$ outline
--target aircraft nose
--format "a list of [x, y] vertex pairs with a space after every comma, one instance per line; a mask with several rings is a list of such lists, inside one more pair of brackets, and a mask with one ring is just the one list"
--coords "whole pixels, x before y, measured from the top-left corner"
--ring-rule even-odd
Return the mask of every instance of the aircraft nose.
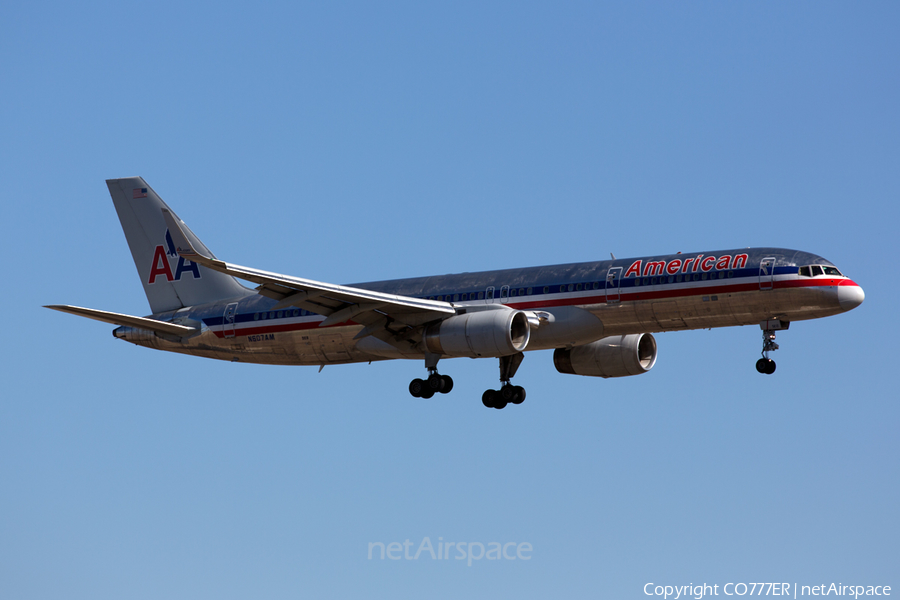
[[841, 309], [845, 311], [851, 310], [862, 304], [865, 298], [865, 294], [862, 288], [857, 284], [850, 280], [845, 280], [838, 286], [838, 298]]

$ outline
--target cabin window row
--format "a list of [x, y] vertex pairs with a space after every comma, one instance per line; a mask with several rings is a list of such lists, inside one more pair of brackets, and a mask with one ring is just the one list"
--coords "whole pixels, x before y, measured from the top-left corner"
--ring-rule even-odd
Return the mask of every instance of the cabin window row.
[[[735, 274], [733, 270], [708, 273], [698, 273], [681, 275], [659, 276], [620, 280], [623, 285], [632, 280], [635, 286], [671, 283], [677, 283], [715, 279], [733, 278]], [[603, 288], [602, 282], [563, 284], [542, 287], [537, 293], [547, 294], [597, 290]], [[485, 291], [468, 293], [427, 296], [423, 299], [453, 302], [479, 300], [485, 299]], [[533, 288], [509, 289], [509, 297], [526, 296], [535, 293]], [[488, 300], [497, 297], [500, 292], [495, 289], [493, 296], [487, 295]]]
[[676, 283], [714, 279], [730, 278], [734, 277], [734, 271], [731, 270], [727, 271], [721, 271], [709, 273], [698, 273], [672, 276], [672, 275], [667, 276], [635, 278], [634, 286], [647, 285], [653, 285], [667, 283]]
[[[691, 274], [647, 277], [625, 280], [621, 282], [634, 281], [633, 286], [651, 285], [730, 278], [734, 277], [734, 270], [707, 273], [697, 273]], [[485, 291], [428, 296], [424, 299], [451, 302], [460, 302], [489, 299], [500, 297], [500, 290], [494, 289], [487, 296]], [[595, 282], [562, 284], [547, 286], [539, 289], [538, 294], [560, 293], [599, 290], [602, 286], [601, 282]], [[278, 318], [308, 316], [316, 314], [311, 311], [294, 309], [290, 310], [254, 313], [253, 320], [262, 320]], [[826, 269], [825, 274], [841, 275], [835, 267], [815, 267], [800, 267], [800, 275], [809, 276], [809, 268], [818, 270], [814, 274], [822, 274], [822, 269]], [[534, 295], [535, 291], [533, 287], [510, 288], [508, 294], [510, 298]]]
[[257, 313], [254, 313], [253, 320], [264, 320], [278, 318], [284, 318], [304, 316], [315, 314], [310, 311], [305, 310], [293, 309], [294, 310], [273, 311]]

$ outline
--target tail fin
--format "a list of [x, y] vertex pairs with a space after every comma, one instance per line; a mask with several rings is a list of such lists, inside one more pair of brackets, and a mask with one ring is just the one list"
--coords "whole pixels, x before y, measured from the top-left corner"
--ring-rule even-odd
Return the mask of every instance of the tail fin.
[[[107, 184], [152, 311], [158, 313], [200, 304], [247, 295], [249, 291], [231, 276], [208, 269], [178, 256], [162, 213], [163, 208], [171, 210], [141, 177], [106, 180]], [[196, 247], [208, 250], [189, 228], [185, 227], [185, 232]]]

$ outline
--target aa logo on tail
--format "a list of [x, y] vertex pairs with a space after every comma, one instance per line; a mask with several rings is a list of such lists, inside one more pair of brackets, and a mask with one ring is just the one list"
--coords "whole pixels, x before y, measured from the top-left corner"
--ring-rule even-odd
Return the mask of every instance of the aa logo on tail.
[[169, 230], [167, 229], [166, 233], [165, 238], [167, 249], [167, 255], [173, 257], [178, 256], [177, 251], [175, 247]]
[[[199, 265], [191, 261], [187, 261], [178, 255], [168, 228], [165, 235], [165, 245], [157, 245], [155, 249], [149, 277], [148, 284], [154, 284], [158, 276], [165, 276], [167, 282], [180, 281], [183, 275], [186, 271], [192, 273], [194, 279], [200, 279], [201, 275], [199, 269]], [[173, 276], [169, 261], [169, 257], [173, 258], [177, 256], [178, 260], [174, 275]]]

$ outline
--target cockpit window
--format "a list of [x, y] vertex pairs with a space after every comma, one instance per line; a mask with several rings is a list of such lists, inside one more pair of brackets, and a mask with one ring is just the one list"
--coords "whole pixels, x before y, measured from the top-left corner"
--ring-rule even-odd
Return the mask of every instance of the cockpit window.
[[799, 267], [798, 274], [804, 277], [811, 277], [823, 275], [843, 277], [842, 273], [835, 267], [831, 266], [810, 265]]

